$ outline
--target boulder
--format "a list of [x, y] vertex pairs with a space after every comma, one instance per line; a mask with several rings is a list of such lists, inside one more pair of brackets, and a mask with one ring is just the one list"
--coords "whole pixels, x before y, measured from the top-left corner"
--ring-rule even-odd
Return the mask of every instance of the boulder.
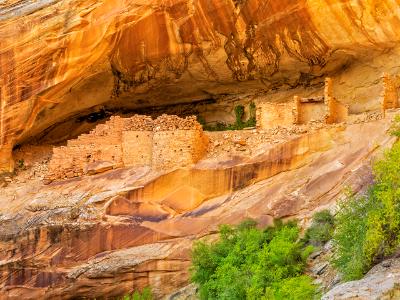
[[111, 162], [105, 161], [97, 161], [88, 164], [85, 170], [85, 174], [88, 175], [93, 175], [105, 172], [113, 169], [115, 165]]

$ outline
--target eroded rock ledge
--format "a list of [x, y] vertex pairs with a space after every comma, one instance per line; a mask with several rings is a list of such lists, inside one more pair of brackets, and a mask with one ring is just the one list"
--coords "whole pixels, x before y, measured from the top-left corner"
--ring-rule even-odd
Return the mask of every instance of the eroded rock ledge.
[[[82, 111], [99, 105], [130, 108], [157, 106], [161, 104], [180, 103], [212, 98], [222, 94], [235, 94], [271, 90], [279, 87], [316, 86], [326, 74], [341, 76], [341, 71], [359, 65], [359, 72], [351, 71], [342, 81], [347, 104], [356, 100], [363, 104], [380, 93], [374, 81], [382, 71], [390, 69], [396, 72], [399, 54], [395, 47], [399, 39], [399, 5], [397, 1], [387, 0], [360, 2], [349, 1], [295, 0], [270, 1], [256, 0], [168, 1], [151, 0], [147, 2], [106, 0], [101, 2], [88, 0], [61, 1], [57, 0], [23, 1], [8, 0], [0, 5], [0, 167], [3, 171], [12, 169], [11, 151], [15, 144], [41, 132], [50, 126]], [[368, 87], [363, 93], [358, 91], [359, 86]], [[391, 59], [381, 59], [382, 55]]]
[[269, 146], [259, 154], [238, 160], [203, 160], [193, 167], [160, 174], [151, 173], [148, 168], [123, 168], [96, 175], [55, 182], [43, 187], [40, 181], [32, 180], [21, 186], [11, 184], [1, 190], [0, 201], [0, 297], [15, 299], [27, 296], [46, 299], [79, 297], [116, 296], [146, 286], [152, 286], [157, 297], [169, 294], [187, 284], [191, 245], [194, 240], [215, 233], [219, 224], [226, 223], [235, 224], [248, 217], [255, 218], [263, 225], [270, 224], [274, 218], [290, 218], [295, 216], [306, 222], [314, 210], [332, 205], [342, 194], [343, 187], [351, 186], [357, 192], [371, 182], [370, 159], [392, 143], [395, 139], [387, 134], [393, 114], [389, 111], [387, 118], [347, 125], [341, 124], [321, 128]]

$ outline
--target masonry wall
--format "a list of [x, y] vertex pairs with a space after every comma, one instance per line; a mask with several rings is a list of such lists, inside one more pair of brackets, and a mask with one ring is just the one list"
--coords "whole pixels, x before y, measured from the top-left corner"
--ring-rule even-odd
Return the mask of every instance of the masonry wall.
[[383, 114], [384, 113], [386, 109], [392, 109], [397, 108], [399, 107], [398, 92], [398, 88], [394, 78], [388, 74], [384, 74], [383, 77], [383, 84], [384, 88], [382, 97], [382, 101], [381, 106]]
[[124, 166], [130, 167], [137, 166], [150, 166], [152, 163], [153, 134], [153, 131], [124, 131], [122, 134], [122, 158]]
[[126, 166], [132, 167], [149, 166], [159, 169], [181, 167], [195, 163], [203, 157], [207, 151], [208, 145], [208, 139], [203, 133], [201, 125], [197, 122], [195, 117], [180, 118], [176, 116], [163, 115], [154, 120], [147, 116], [136, 115], [130, 118], [113, 117], [107, 122], [98, 126], [88, 134], [83, 134], [76, 139], [68, 141], [66, 146], [54, 148], [52, 158], [49, 164], [48, 179], [71, 178], [85, 174], [88, 163], [103, 161], [111, 162], [115, 167]]
[[261, 129], [269, 129], [274, 128], [279, 126], [284, 127], [292, 125], [294, 122], [293, 103], [260, 103], [257, 107], [257, 111], [256, 115], [257, 121], [257, 127]]
[[118, 166], [122, 166], [122, 133], [124, 126], [124, 119], [119, 117], [112, 117], [107, 123], [99, 125], [88, 134], [84, 134], [73, 140], [69, 140], [66, 146], [58, 147], [53, 148], [53, 155], [49, 165], [49, 170], [48, 179], [71, 178], [83, 175], [88, 164], [97, 161], [106, 161], [111, 162]]
[[348, 110], [348, 106], [341, 103], [334, 98], [330, 98], [329, 100], [328, 98], [327, 108], [328, 110], [326, 118], [326, 122], [327, 124], [331, 124], [345, 122], [347, 121], [349, 113]]
[[326, 109], [324, 103], [325, 102], [312, 102], [314, 101], [306, 102], [301, 102], [305, 100], [301, 100], [300, 105], [298, 111], [298, 124], [306, 124], [313, 120], [316, 121], [323, 121], [326, 113]]
[[205, 155], [208, 145], [208, 138], [199, 130], [172, 130], [170, 131], [157, 131], [154, 133], [154, 137], [152, 166], [156, 169], [165, 169], [186, 166], [197, 162]]
[[320, 96], [311, 98], [301, 98], [298, 96], [294, 96], [293, 102], [289, 103], [276, 104], [274, 103], [258, 103], [257, 108], [257, 127], [263, 129], [270, 129], [278, 126], [287, 127], [296, 124], [306, 124], [312, 121], [324, 122], [328, 124], [344, 122], [348, 119], [348, 105], [343, 104], [333, 97], [333, 86], [331, 78], [326, 78], [325, 83], [324, 96]]
[[338, 123], [345, 122], [348, 118], [348, 106], [338, 101], [333, 95], [333, 82], [331, 78], [326, 78], [325, 81], [324, 96], [324, 100], [326, 108], [326, 113], [325, 122], [328, 124]]

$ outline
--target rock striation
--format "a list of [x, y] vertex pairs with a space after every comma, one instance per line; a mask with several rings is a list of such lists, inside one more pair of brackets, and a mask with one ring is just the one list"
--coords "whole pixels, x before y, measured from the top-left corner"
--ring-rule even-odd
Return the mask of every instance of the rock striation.
[[[371, 0], [360, 2], [345, 0], [289, 0], [275, 1], [253, 0], [169, 1], [151, 0], [147, 2], [115, 0], [96, 1], [90, 0], [73, 0], [69, 1], [49, 0], [25, 1], [7, 0], [0, 4], [0, 166], [3, 171], [13, 170], [12, 147], [43, 131], [56, 123], [99, 105], [124, 108], [145, 107], [186, 102], [245, 91], [274, 90], [279, 87], [314, 86], [325, 76], [338, 74], [356, 63], [361, 67], [359, 72], [348, 73], [351, 80], [342, 83], [357, 81], [358, 85], [371, 86], [363, 95], [355, 94], [345, 100], [349, 103], [353, 100], [380, 94], [369, 74], [383, 71], [382, 66], [397, 72], [399, 29], [399, 2], [394, 0]], [[382, 65], [381, 55], [391, 56]]]
[[387, 118], [345, 125], [341, 124], [326, 126], [309, 133], [300, 134], [276, 144], [267, 144], [262, 152], [251, 157], [233, 158], [225, 160], [203, 160], [191, 167], [163, 173], [155, 173], [147, 167], [121, 168], [95, 175], [54, 182], [46, 186], [37, 180], [32, 180], [22, 185], [16, 185], [12, 182], [0, 193], [0, 298], [13, 299], [29, 298], [60, 299], [119, 296], [150, 285], [158, 299], [174, 292], [188, 284], [190, 261], [190, 251], [193, 241], [205, 237], [212, 238], [220, 223], [236, 224], [246, 218], [255, 218], [263, 225], [271, 224], [274, 218], [288, 219], [296, 216], [304, 222], [308, 221], [313, 211], [334, 205], [335, 201], [342, 196], [344, 187], [350, 187], [356, 192], [364, 189], [372, 180], [370, 161], [396, 140], [386, 133], [390, 130], [393, 111], [387, 111]]
[[105, 163], [113, 168], [124, 167], [137, 167], [148, 166], [160, 170], [169, 170], [175, 168], [189, 166], [197, 162], [206, 154], [208, 146], [208, 138], [203, 132], [201, 125], [196, 121], [196, 117], [181, 118], [170, 115], [163, 115], [154, 120], [147, 116], [135, 115], [130, 118], [122, 118], [118, 116], [111, 117], [105, 124], [101, 124], [89, 133], [81, 135], [77, 139], [68, 141], [66, 146], [55, 147], [49, 166], [48, 181], [57, 179], [78, 177], [88, 173], [94, 164]]
[[398, 258], [388, 259], [373, 267], [362, 279], [341, 284], [336, 286], [322, 297], [322, 300], [344, 300], [348, 299], [367, 300], [374, 300], [383, 299], [392, 300], [399, 299], [400, 295], [399, 283], [400, 281], [400, 263]]

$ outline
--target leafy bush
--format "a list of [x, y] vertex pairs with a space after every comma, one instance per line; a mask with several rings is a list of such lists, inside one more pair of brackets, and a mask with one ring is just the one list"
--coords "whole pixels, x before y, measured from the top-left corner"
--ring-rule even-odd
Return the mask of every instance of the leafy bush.
[[205, 124], [205, 120], [201, 117], [197, 117], [199, 123], [203, 125], [203, 129], [207, 131], [217, 131], [238, 130], [242, 130], [249, 127], [256, 127], [256, 107], [254, 103], [255, 102], [251, 102], [249, 106], [249, 110], [250, 114], [248, 121], [243, 121], [244, 111], [244, 106], [241, 105], [235, 106], [234, 111], [236, 120], [234, 124], [226, 124], [218, 121], [215, 125], [209, 125]]
[[394, 119], [394, 121], [391, 128], [390, 132], [393, 136], [400, 137], [400, 115], [396, 115]]
[[139, 291], [135, 291], [132, 295], [125, 295], [123, 298], [122, 296], [122, 300], [151, 300], [153, 299], [153, 295], [150, 288], [148, 287], [147, 287], [143, 289], [141, 293]]
[[239, 126], [243, 124], [243, 120], [241, 119], [243, 119], [244, 111], [244, 107], [243, 105], [239, 105], [234, 108], [235, 113], [236, 121], [237, 126]]
[[334, 218], [328, 210], [324, 210], [314, 214], [311, 225], [306, 231], [304, 237], [304, 242], [308, 243], [314, 246], [321, 246], [331, 239], [333, 235], [334, 225]]
[[352, 280], [361, 278], [368, 269], [368, 265], [366, 262], [363, 251], [367, 229], [367, 217], [373, 209], [373, 204], [372, 197], [356, 197], [349, 195], [349, 198], [339, 204], [339, 211], [335, 219], [336, 226], [334, 236], [333, 238], [335, 246], [335, 255], [332, 261], [334, 265], [343, 275], [343, 280]]
[[312, 299], [317, 297], [316, 286], [312, 284], [312, 279], [303, 274], [307, 258], [312, 251], [312, 246], [304, 247], [299, 240], [299, 227], [294, 223], [283, 224], [278, 221], [274, 227], [258, 230], [254, 221], [247, 221], [236, 227], [225, 225], [220, 227], [220, 240], [210, 244], [203, 242], [197, 242], [193, 248], [192, 257], [192, 281], [199, 284], [200, 299], [306, 299]]
[[22, 169], [26, 168], [25, 167], [25, 163], [24, 159], [19, 159], [17, 162], [17, 168]]
[[334, 238], [337, 249], [337, 254], [333, 261], [336, 267], [344, 274], [344, 278], [348, 280], [360, 278], [371, 266], [396, 250], [400, 242], [400, 144], [396, 143], [391, 150], [386, 152], [383, 159], [377, 162], [374, 166], [375, 182], [371, 187], [367, 195], [363, 197], [349, 197], [348, 201], [341, 203], [340, 209], [337, 217]]

